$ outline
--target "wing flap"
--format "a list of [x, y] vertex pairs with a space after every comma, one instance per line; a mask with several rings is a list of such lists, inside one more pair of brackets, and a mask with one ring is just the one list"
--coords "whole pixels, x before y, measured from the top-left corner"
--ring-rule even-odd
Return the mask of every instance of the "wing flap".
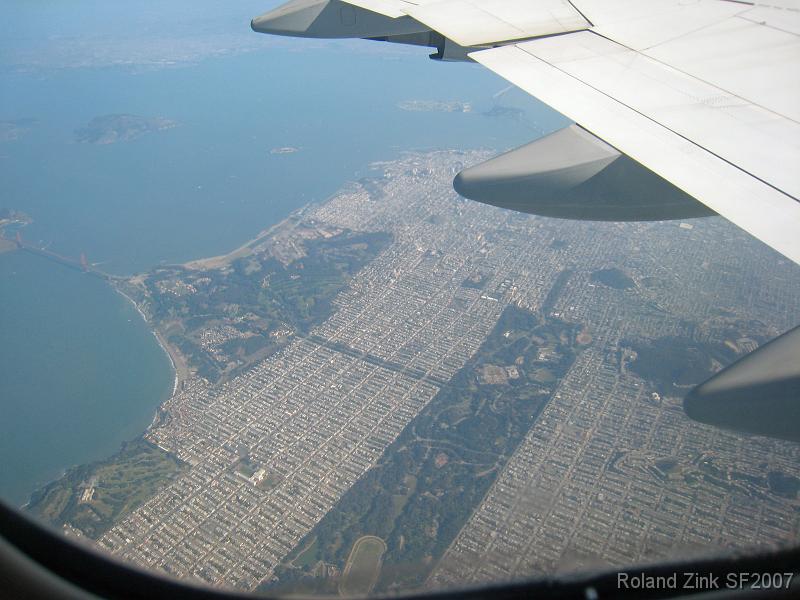
[[790, 119], [796, 123], [800, 121], [800, 69], [797, 62], [800, 57], [800, 37], [795, 34], [748, 20], [749, 11], [700, 30], [644, 50], [644, 54], [694, 77]]
[[734, 2], [721, 2], [717, 0], [702, 0], [698, 2], [679, 2], [674, 0], [573, 0], [573, 4], [592, 22], [594, 30], [633, 49], [641, 50], [701, 29], [729, 17], [748, 10], [750, 6]]
[[[728, 98], [720, 89], [712, 93], [703, 83], [589, 32], [580, 32], [472, 53], [471, 57], [580, 124], [588, 130], [796, 262], [800, 262], [800, 203], [769, 178], [781, 183], [787, 181], [787, 174], [764, 164], [764, 160], [783, 161], [772, 137], [765, 138], [768, 148], [755, 148], [757, 137], [751, 138], [742, 128], [756, 130], [769, 120], [781, 118], [737, 98]], [[759, 173], [751, 173], [737, 166], [730, 154], [742, 151], [738, 144], [748, 145], [753, 152], [746, 160]], [[798, 148], [791, 143], [800, 138], [794, 130], [786, 138], [786, 149], [792, 153], [785, 163], [797, 165]], [[738, 126], [731, 144], [715, 133], [716, 127]], [[797, 167], [792, 167], [788, 187], [797, 190]], [[692, 127], [706, 131], [705, 137], [699, 141]], [[706, 127], [705, 119], [714, 119], [715, 125]]]
[[386, 16], [392, 18], [398, 18], [406, 15], [406, 10], [415, 6], [416, 2], [408, 2], [404, 0], [343, 0], [348, 4]]
[[515, 40], [585, 29], [591, 26], [568, 0], [443, 0], [438, 2], [426, 3], [405, 10], [408, 15], [464, 47], [487, 45], [510, 40]]
[[800, 198], [800, 179], [797, 168], [800, 163], [800, 124], [644, 55], [590, 32], [580, 32], [575, 34], [544, 39], [518, 44], [518, 48], [574, 79], [647, 117], [796, 199]]

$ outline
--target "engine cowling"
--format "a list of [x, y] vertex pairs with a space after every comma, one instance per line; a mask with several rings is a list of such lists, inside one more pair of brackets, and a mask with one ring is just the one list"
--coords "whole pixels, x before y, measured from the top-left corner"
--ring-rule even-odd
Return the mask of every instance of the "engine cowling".
[[584, 220], [621, 221], [644, 221], [691, 218], [713, 215], [713, 211], [676, 187], [577, 125], [572, 125], [459, 173], [453, 183], [455, 190], [464, 197], [503, 208], [550, 217]]

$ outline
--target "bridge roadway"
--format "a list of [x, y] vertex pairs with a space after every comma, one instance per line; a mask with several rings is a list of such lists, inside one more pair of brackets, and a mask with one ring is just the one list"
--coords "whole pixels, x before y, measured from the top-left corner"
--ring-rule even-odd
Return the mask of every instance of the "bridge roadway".
[[75, 269], [100, 278], [107, 281], [113, 281], [116, 277], [104, 272], [81, 260], [66, 256], [52, 251], [45, 248], [41, 248], [29, 243], [23, 241], [18, 238], [16, 239], [7, 241], [13, 241], [16, 245], [17, 249], [31, 254], [36, 255], [70, 268]]

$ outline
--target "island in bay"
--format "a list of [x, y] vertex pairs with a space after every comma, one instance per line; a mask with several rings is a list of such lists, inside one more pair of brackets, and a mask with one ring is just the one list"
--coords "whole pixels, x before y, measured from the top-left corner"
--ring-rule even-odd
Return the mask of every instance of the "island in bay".
[[275, 155], [280, 155], [293, 154], [299, 152], [301, 148], [290, 146], [283, 147], [278, 147], [270, 149], [270, 154]]
[[469, 102], [457, 101], [418, 100], [406, 100], [398, 103], [397, 106], [401, 110], [413, 112], [460, 112], [467, 113], [472, 111], [472, 106]]
[[132, 140], [148, 133], [170, 129], [177, 126], [177, 122], [161, 117], [149, 117], [127, 114], [110, 114], [93, 118], [87, 125], [75, 131], [75, 138], [78, 142], [102, 145]]
[[34, 494], [27, 509], [51, 523], [137, 565], [214, 585], [275, 592], [312, 592], [346, 596], [550, 575], [564, 570], [670, 559], [692, 547], [699, 552], [796, 544], [800, 534], [800, 448], [788, 442], [743, 436], [692, 422], [681, 410], [682, 392], [794, 324], [800, 309], [798, 270], [721, 218], [681, 223], [579, 223], [526, 216], [464, 200], [452, 192], [451, 179], [460, 168], [487, 158], [484, 152], [410, 153], [373, 167], [372, 176], [350, 183], [326, 202], [306, 207], [226, 255], [159, 267], [132, 277], [109, 280], [136, 305], [174, 361], [178, 382], [146, 432], [108, 460], [75, 468]]

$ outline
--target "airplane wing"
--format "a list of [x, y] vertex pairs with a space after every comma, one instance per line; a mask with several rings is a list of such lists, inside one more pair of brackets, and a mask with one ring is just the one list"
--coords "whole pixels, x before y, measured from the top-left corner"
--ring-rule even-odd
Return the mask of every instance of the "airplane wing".
[[[431, 58], [477, 61], [573, 120], [578, 125], [461, 173], [454, 183], [462, 195], [517, 210], [575, 218], [616, 219], [682, 218], [715, 212], [722, 215], [795, 262], [800, 263], [800, 0], [770, 0], [765, 4], [728, 0], [346, 0], [296, 0], [253, 21], [253, 29], [272, 33], [318, 37], [361, 37], [434, 46], [440, 51]], [[628, 184], [618, 176], [606, 198], [562, 198], [588, 180], [609, 177], [614, 168], [625, 174]], [[647, 186], [632, 184], [630, 163], [675, 192], [647, 194]], [[626, 196], [625, 187], [636, 190]]]
[[[489, 0], [291, 0], [286, 4], [251, 21], [258, 32], [304, 37], [356, 37], [437, 48], [430, 58], [446, 61], [471, 60], [485, 66], [573, 120], [575, 124], [457, 174], [453, 186], [463, 196], [506, 208], [555, 217], [600, 220], [651, 220], [720, 214], [800, 265], [800, 0]], [[800, 330], [799, 326], [723, 370], [688, 394], [683, 404], [688, 415], [712, 425], [797, 441], [800, 428]]]
[[603, 140], [793, 260], [800, 263], [800, 35], [800, 12], [770, 7], [757, 7], [722, 1], [687, 3], [672, 0], [642, 1], [573, 0], [593, 25], [581, 31], [536, 39], [470, 54], [473, 59], [545, 102]]

